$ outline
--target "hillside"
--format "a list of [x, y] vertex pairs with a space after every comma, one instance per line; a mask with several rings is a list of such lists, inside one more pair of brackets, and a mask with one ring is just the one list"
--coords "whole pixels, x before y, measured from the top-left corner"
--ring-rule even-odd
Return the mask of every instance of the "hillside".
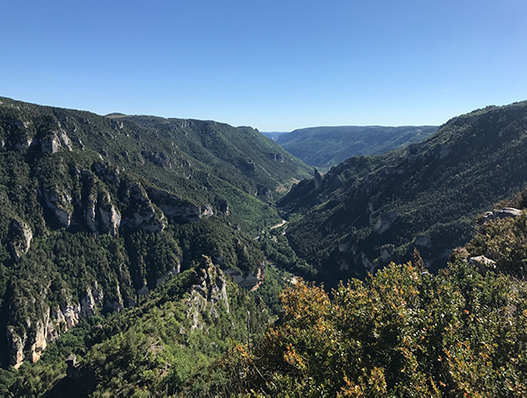
[[48, 344], [84, 319], [103, 313], [117, 312], [134, 305], [165, 281], [198, 263], [203, 255], [210, 257], [215, 265], [255, 278], [265, 270], [264, 255], [254, 237], [264, 228], [278, 223], [280, 219], [268, 202], [283, 195], [293, 183], [308, 175], [306, 166], [251, 128], [238, 128], [210, 121], [180, 120], [151, 117], [127, 117], [115, 114], [105, 117], [88, 112], [40, 106], [0, 97], [0, 341], [0, 362], [3, 367], [11, 364], [17, 367], [25, 360], [38, 361]]
[[414, 143], [420, 142], [437, 131], [438, 127], [434, 126], [410, 126], [394, 127], [372, 126], [338, 126], [334, 127], [316, 127], [299, 129], [287, 134], [282, 134], [276, 137], [276, 142], [289, 152], [307, 164], [322, 170], [326, 170], [340, 163], [353, 156], [364, 155], [375, 155], [385, 153], [395, 149], [402, 148]]
[[527, 392], [527, 334], [527, 286], [525, 282], [527, 245], [527, 190], [496, 205], [495, 210], [479, 215], [472, 240], [464, 247], [456, 248], [450, 257], [450, 263], [436, 275], [427, 272], [420, 256], [415, 251], [413, 261], [405, 264], [391, 264], [362, 281], [354, 279], [340, 285], [329, 294], [321, 287], [301, 281], [281, 293], [283, 311], [281, 321], [269, 330], [252, 350], [241, 345], [219, 361], [219, 368], [231, 375], [229, 393], [234, 394], [242, 393], [294, 396], [310, 395], [338, 397], [359, 396], [461, 396], [524, 397]]
[[235, 127], [212, 121], [204, 121], [181, 119], [168, 119], [150, 116], [125, 116], [114, 120], [129, 120], [141, 126], [157, 138], [172, 141], [171, 145], [176, 152], [182, 152], [196, 160], [207, 165], [214, 172], [215, 176], [261, 199], [268, 201], [279, 198], [289, 189], [293, 182], [298, 182], [298, 178], [307, 178], [311, 173], [311, 169], [270, 140], [265, 138], [254, 129], [250, 127]]
[[[281, 150], [250, 128], [236, 128], [211, 122], [115, 114], [104, 117], [85, 112], [44, 107], [1, 98], [0, 111], [0, 360], [0, 396], [177, 396], [286, 395], [290, 396], [417, 395], [525, 396], [527, 389], [525, 332], [527, 323], [526, 250], [527, 164], [527, 102], [483, 109], [451, 119], [424, 142], [377, 156], [354, 156], [323, 174], [299, 182], [283, 197], [283, 190], [303, 176], [304, 165], [292, 157], [280, 159]], [[302, 281], [299, 275], [324, 282], [324, 287]], [[279, 213], [289, 221], [282, 221], [272, 206], [277, 197]], [[243, 290], [236, 282], [258, 288], [255, 292]], [[329, 293], [340, 279], [348, 280]]]
[[492, 204], [521, 190], [527, 181], [527, 102], [522, 102], [500, 107], [489, 107], [451, 119], [434, 134], [422, 143], [382, 155], [353, 157], [334, 167], [326, 175], [317, 174], [314, 179], [299, 183], [278, 205], [285, 215], [293, 218], [286, 232], [290, 243], [300, 257], [319, 267], [321, 279], [333, 283], [352, 277], [361, 277], [386, 265], [391, 261], [406, 261], [416, 246], [433, 270], [445, 265], [450, 250], [467, 242], [475, 219], [478, 214], [490, 209]]
[[183, 272], [146, 297], [137, 306], [106, 316], [97, 316], [84, 320], [74, 329], [67, 332], [45, 351], [41, 360], [34, 364], [25, 363], [17, 370], [0, 370], [0, 394], [5, 397], [39, 396], [58, 397], [118, 396], [137, 396], [142, 393], [151, 396], [177, 396], [181, 393], [192, 396], [203, 396], [209, 388], [222, 388], [222, 379], [206, 380], [200, 375], [231, 346], [231, 341], [244, 341], [260, 338], [269, 322], [269, 315], [263, 303], [257, 300], [253, 294], [239, 287], [208, 260], [205, 256], [199, 265]]

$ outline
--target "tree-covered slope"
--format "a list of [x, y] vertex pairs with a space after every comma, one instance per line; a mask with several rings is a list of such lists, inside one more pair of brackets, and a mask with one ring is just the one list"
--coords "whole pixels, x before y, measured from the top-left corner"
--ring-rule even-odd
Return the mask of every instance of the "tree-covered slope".
[[160, 139], [166, 139], [175, 143], [175, 150], [183, 152], [212, 168], [216, 176], [266, 201], [279, 197], [289, 189], [293, 182], [309, 176], [311, 170], [298, 159], [292, 156], [271, 140], [265, 138], [254, 129], [250, 127], [233, 127], [219, 122], [181, 119], [168, 119], [150, 116], [130, 116], [122, 118], [113, 118], [117, 120], [130, 120], [140, 125]]
[[245, 343], [261, 336], [269, 322], [269, 315], [265, 306], [255, 295], [239, 287], [219, 270], [208, 258], [204, 257], [199, 265], [183, 272], [166, 283], [135, 306], [107, 316], [96, 316], [82, 321], [76, 328], [69, 331], [51, 345], [36, 364], [25, 363], [17, 370], [0, 370], [0, 394], [5, 397], [37, 396], [64, 397], [113, 396], [117, 397], [140, 396], [206, 396], [209, 389], [221, 390], [226, 382], [225, 374], [218, 371], [212, 379], [205, 377], [211, 364], [226, 351], [234, 342]]
[[437, 131], [438, 126], [407, 126], [395, 127], [373, 126], [337, 126], [333, 127], [315, 127], [299, 129], [287, 134], [281, 134], [276, 139], [277, 143], [289, 152], [311, 166], [326, 170], [353, 156], [362, 155], [375, 155], [384, 153], [422, 141]]
[[212, 122], [187, 121], [180, 129], [174, 126], [167, 130], [143, 123], [146, 127], [126, 118], [104, 117], [87, 112], [40, 106], [0, 97], [0, 364], [20, 366], [23, 360], [37, 360], [50, 342], [85, 318], [135, 305], [138, 300], [167, 279], [192, 266], [204, 255], [210, 256], [215, 264], [247, 274], [262, 269], [264, 256], [254, 236], [264, 228], [281, 221], [276, 212], [267, 202], [274, 196], [280, 196], [291, 184], [304, 176], [306, 168], [271, 141], [249, 128], [236, 128]]
[[317, 174], [315, 179], [299, 183], [278, 205], [287, 215], [298, 214], [287, 230], [287, 237], [299, 256], [316, 265], [326, 272], [325, 279], [333, 282], [353, 276], [361, 277], [393, 261], [407, 260], [414, 247], [420, 250], [427, 263], [435, 267], [444, 265], [452, 248], [464, 244], [468, 239], [476, 216], [491, 207], [493, 203], [520, 191], [527, 181], [527, 102], [523, 102], [501, 107], [490, 107], [451, 119], [435, 134], [422, 143], [412, 145], [406, 149], [371, 157], [353, 157], [333, 168], [324, 176]]
[[270, 328], [258, 345], [249, 350], [242, 344], [220, 360], [219, 367], [231, 376], [230, 392], [270, 395], [347, 397], [352, 396], [467, 396], [524, 397], [527, 392], [527, 286], [525, 281], [527, 248], [527, 190], [498, 204], [496, 209], [480, 215], [471, 241], [464, 247], [456, 248], [450, 257], [450, 263], [436, 275], [427, 272], [419, 253], [414, 251], [414, 260], [404, 265], [391, 264], [362, 281], [355, 279], [342, 283], [329, 294], [324, 289], [302, 281], [282, 292], [281, 301], [284, 309], [281, 321]]

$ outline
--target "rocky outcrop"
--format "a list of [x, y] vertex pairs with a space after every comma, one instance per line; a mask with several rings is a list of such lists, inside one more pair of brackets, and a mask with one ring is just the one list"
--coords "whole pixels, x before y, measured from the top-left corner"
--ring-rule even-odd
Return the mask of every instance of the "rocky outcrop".
[[94, 162], [91, 168], [94, 173], [105, 181], [114, 184], [119, 184], [121, 180], [120, 179], [120, 169], [112, 165], [108, 162], [102, 163], [104, 162]]
[[264, 273], [263, 268], [259, 268], [255, 271], [249, 273], [245, 275], [241, 272], [230, 269], [224, 269], [223, 272], [231, 276], [237, 284], [241, 287], [251, 291], [257, 290], [263, 282], [264, 278]]
[[33, 235], [31, 228], [23, 221], [15, 219], [12, 219], [9, 227], [8, 236], [9, 243], [12, 257], [17, 263], [23, 254], [29, 251], [31, 242]]
[[54, 217], [58, 222], [61, 226], [66, 228], [70, 226], [71, 222], [72, 212], [72, 204], [71, 206], [72, 198], [70, 193], [64, 191], [54, 190], [43, 190], [42, 196], [47, 207], [52, 213]]
[[476, 266], [480, 268], [489, 269], [495, 269], [496, 267], [496, 262], [493, 260], [482, 255], [481, 256], [471, 257], [468, 260], [469, 264], [473, 266]]
[[152, 202], [161, 209], [166, 216], [174, 218], [181, 222], [194, 222], [198, 221], [202, 218], [206, 218], [211, 217], [214, 213], [210, 205], [204, 205], [199, 207], [188, 201], [185, 201], [176, 196], [165, 191], [154, 189], [148, 190], [148, 194]]
[[17, 118], [5, 120], [5, 129], [8, 136], [7, 143], [8, 149], [23, 150], [29, 147], [34, 144], [34, 127], [30, 121], [24, 120]]
[[96, 315], [105, 304], [103, 291], [98, 287], [96, 282], [93, 287], [87, 288], [79, 303], [67, 302], [63, 303], [56, 307], [49, 307], [45, 308], [41, 318], [33, 322], [28, 319], [25, 321], [26, 329], [34, 331], [28, 335], [26, 332], [18, 332], [16, 328], [12, 326], [8, 326], [6, 336], [7, 337], [10, 361], [13, 366], [17, 369], [26, 359], [31, 362], [35, 362], [39, 360], [42, 353], [50, 342], [54, 341], [64, 332], [74, 327], [83, 319]]
[[154, 153], [149, 151], [142, 151], [141, 154], [143, 157], [157, 166], [163, 167], [166, 168], [172, 168], [172, 164], [171, 160], [165, 153], [161, 152]]
[[118, 210], [111, 202], [111, 198], [108, 192], [101, 192], [97, 193], [96, 189], [92, 188], [92, 190], [86, 199], [86, 203], [84, 207], [84, 218], [86, 225], [91, 232], [114, 235], [115, 236], [118, 232], [121, 222], [121, 216]]
[[121, 221], [121, 226], [131, 229], [141, 229], [150, 232], [161, 232], [165, 227], [164, 213], [158, 214], [156, 211], [146, 192], [141, 185], [137, 183], [133, 183], [128, 185], [123, 201], [128, 204], [128, 208]]
[[274, 160], [278, 162], [283, 163], [284, 161], [283, 155], [280, 153], [276, 153], [271, 155]]
[[485, 213], [482, 220], [481, 220], [483, 223], [497, 219], [499, 219], [511, 217], [516, 217], [522, 214], [522, 210], [514, 208], [505, 207], [505, 208], [497, 210], [497, 209]]
[[41, 135], [39, 141], [42, 154], [52, 154], [58, 152], [60, 148], [63, 148], [72, 151], [72, 143], [70, 139], [66, 133], [61, 127], [60, 122], [56, 122], [58, 127], [57, 130], [51, 131], [45, 134]]
[[99, 201], [98, 211], [99, 215], [99, 220], [100, 230], [102, 234], [106, 233], [112, 235], [116, 235], [120, 226], [121, 220], [121, 216], [119, 212], [110, 202], [110, 197], [108, 193], [102, 198], [104, 199]]
[[381, 234], [388, 230], [392, 225], [397, 218], [398, 216], [396, 212], [395, 211], [391, 211], [391, 212], [381, 214], [377, 220], [374, 229], [380, 234]]
[[322, 189], [323, 183], [323, 174], [321, 174], [315, 167], [314, 172], [314, 179], [315, 191], [318, 191]]
[[197, 274], [196, 283], [190, 289], [190, 294], [187, 300], [187, 318], [192, 318], [192, 329], [203, 328], [204, 324], [200, 319], [201, 312], [207, 310], [211, 313], [211, 315], [217, 317], [218, 313], [216, 307], [219, 304], [223, 305], [227, 312], [229, 312], [229, 305], [226, 287], [226, 281], [223, 273], [220, 268], [214, 265], [209, 257], [203, 255], [201, 266], [195, 270]]

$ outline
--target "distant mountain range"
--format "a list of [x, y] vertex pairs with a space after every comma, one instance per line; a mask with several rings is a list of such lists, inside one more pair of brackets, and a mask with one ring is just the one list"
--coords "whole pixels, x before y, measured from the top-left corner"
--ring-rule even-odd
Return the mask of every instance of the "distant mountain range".
[[438, 126], [406, 126], [396, 127], [374, 126], [337, 126], [335, 127], [315, 127], [299, 129], [289, 133], [280, 133], [276, 132], [263, 134], [274, 140], [286, 150], [307, 164], [324, 171], [337, 164], [353, 156], [362, 155], [375, 155], [385, 153], [395, 149], [405, 147], [410, 144], [422, 141], [437, 131]]
[[277, 204], [286, 217], [294, 219], [287, 229], [287, 238], [299, 256], [320, 267], [324, 274], [320, 280], [336, 282], [351, 277], [362, 277], [386, 265], [391, 261], [405, 261], [411, 258], [411, 254], [416, 247], [433, 270], [445, 265], [452, 248], [465, 244], [469, 238], [477, 215], [491, 208], [494, 203], [521, 191], [527, 182], [527, 101], [500, 107], [490, 107], [451, 119], [425, 141], [381, 155], [352, 157], [334, 167], [325, 175], [317, 173], [314, 179], [301, 182]]

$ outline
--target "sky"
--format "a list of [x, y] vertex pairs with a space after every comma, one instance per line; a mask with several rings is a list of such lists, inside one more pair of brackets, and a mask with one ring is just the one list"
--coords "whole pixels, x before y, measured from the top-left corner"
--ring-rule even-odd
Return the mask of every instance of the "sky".
[[353, 0], [278, 0], [96, 0], [86, 1], [64, 0], [0, 0], [0, 96], [38, 104], [85, 110], [103, 115], [114, 112], [221, 121], [236, 126], [251, 126], [263, 131], [285, 131], [314, 126], [359, 125], [440, 125], [455, 116], [490, 105], [502, 105], [527, 99], [527, 2], [522, 0]]

